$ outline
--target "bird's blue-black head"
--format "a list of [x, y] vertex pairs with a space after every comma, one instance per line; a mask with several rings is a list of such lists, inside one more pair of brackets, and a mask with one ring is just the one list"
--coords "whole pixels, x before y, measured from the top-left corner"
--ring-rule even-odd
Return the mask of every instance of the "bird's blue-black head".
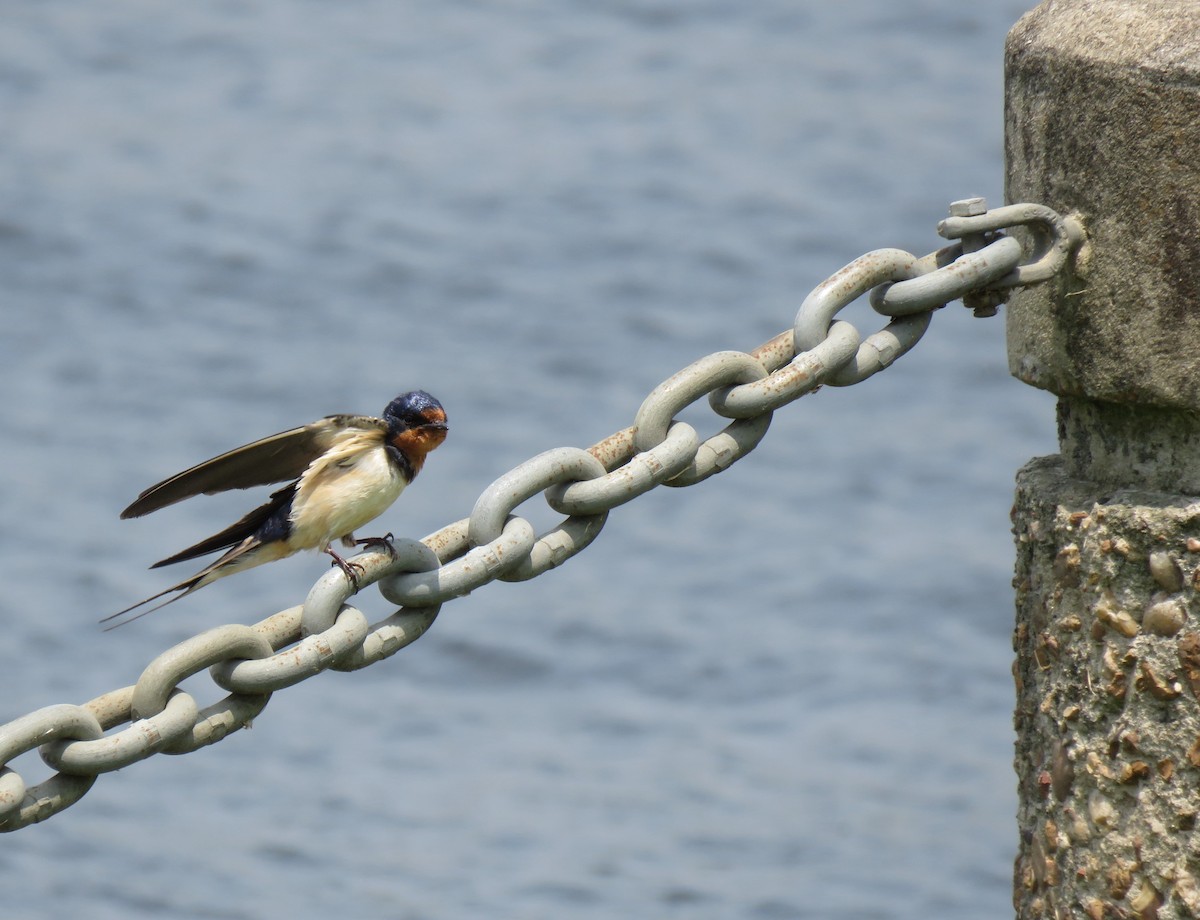
[[435, 449], [444, 441], [448, 430], [446, 414], [440, 402], [427, 392], [419, 390], [405, 393], [395, 398], [384, 410], [383, 417], [388, 424], [386, 442], [389, 452], [410, 481], [421, 470], [427, 453]]
[[428, 427], [446, 429], [446, 415], [443, 407], [439, 401], [426, 391], [417, 390], [402, 394], [391, 401], [383, 412], [383, 417], [395, 432], [417, 428]]

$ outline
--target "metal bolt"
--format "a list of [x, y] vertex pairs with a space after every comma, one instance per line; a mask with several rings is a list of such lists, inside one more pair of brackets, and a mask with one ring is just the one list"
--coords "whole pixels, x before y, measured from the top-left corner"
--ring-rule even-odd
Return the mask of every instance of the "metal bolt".
[[977, 291], [965, 295], [962, 299], [963, 305], [973, 311], [975, 318], [987, 318], [997, 315], [1000, 304], [1005, 302], [1007, 295], [1000, 291]]
[[[1001, 303], [1006, 300], [1006, 294], [996, 290], [971, 292], [962, 298], [963, 305], [972, 310], [975, 316], [981, 318], [995, 316]], [[949, 206], [949, 216], [954, 217], [970, 217], [984, 215], [988, 210], [987, 201], [982, 196], [954, 201]], [[961, 240], [964, 253], [977, 251], [993, 239], [988, 233], [968, 233], [962, 235]]]
[[949, 206], [949, 215], [953, 217], [960, 217], [977, 216], [986, 213], [988, 209], [986, 199], [982, 197], [971, 198], [954, 201]]

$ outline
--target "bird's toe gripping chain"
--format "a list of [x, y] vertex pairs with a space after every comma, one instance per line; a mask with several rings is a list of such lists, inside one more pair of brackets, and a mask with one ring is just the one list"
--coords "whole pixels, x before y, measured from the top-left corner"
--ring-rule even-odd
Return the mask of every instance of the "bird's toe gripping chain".
[[[361, 564], [345, 559], [330, 547], [324, 551], [333, 558], [333, 563], [343, 571], [352, 583], [355, 591], [359, 589], [358, 579], [366, 571]], [[397, 555], [393, 544], [394, 536], [389, 532], [382, 537], [372, 537], [360, 539], [348, 539], [343, 541], [352, 546], [362, 546], [369, 549], [386, 550], [393, 558]]]
[[358, 578], [365, 572], [364, 566], [348, 560], [341, 556], [331, 548], [326, 548], [325, 552], [332, 557], [334, 565], [340, 568], [350, 581], [355, 591], [359, 588]]
[[390, 531], [382, 537], [371, 537], [353, 540], [353, 545], [385, 550], [394, 557], [397, 553], [393, 544], [394, 536]]

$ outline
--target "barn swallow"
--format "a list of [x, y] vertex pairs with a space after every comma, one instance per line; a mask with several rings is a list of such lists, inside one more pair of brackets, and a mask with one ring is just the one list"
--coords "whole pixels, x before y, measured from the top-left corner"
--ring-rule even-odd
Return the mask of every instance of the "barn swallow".
[[124, 622], [158, 609], [228, 575], [311, 548], [329, 554], [355, 584], [359, 567], [343, 558], [329, 546], [337, 538], [346, 546], [387, 542], [385, 537], [356, 541], [353, 532], [384, 512], [421, 470], [427, 454], [442, 443], [448, 431], [445, 411], [439, 401], [423, 390], [401, 394], [387, 405], [381, 417], [334, 415], [239, 447], [177, 474], [145, 490], [121, 514], [122, 519], [139, 517], [193, 496], [294, 480], [271, 495], [270, 500], [221, 532], [154, 564], [154, 568], [196, 558], [223, 549], [228, 551], [192, 577], [101, 620], [105, 623], [171, 593], [176, 595]]

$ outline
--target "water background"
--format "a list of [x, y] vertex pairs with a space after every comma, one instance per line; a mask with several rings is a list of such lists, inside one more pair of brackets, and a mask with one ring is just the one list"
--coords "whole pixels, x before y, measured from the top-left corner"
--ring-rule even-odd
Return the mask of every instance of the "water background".
[[[520, 461], [552, 446], [586, 446], [627, 425], [655, 384], [709, 351], [752, 348], [788, 327], [806, 292], [858, 254], [885, 245], [930, 252], [948, 201], [979, 194], [1002, 201], [1002, 41], [1029, 0], [847, 0], [693, 0], [170, 3], [5, 3], [0, 64], [0, 720], [128, 685], [162, 649], [221, 622], [252, 622], [300, 601], [327, 563], [309, 554], [228, 579], [137, 625], [105, 635], [95, 621], [191, 570], [147, 571], [147, 564], [225, 526], [261, 496], [237, 494], [193, 501], [134, 522], [117, 513], [149, 483], [242, 442], [334, 412], [377, 413], [396, 392], [423, 386], [445, 402], [453, 434], [377, 529], [417, 538], [467, 514], [482, 488]], [[820, 392], [780, 411], [760, 448], [728, 472], [689, 490], [660, 489], [614, 512], [598, 542], [563, 568], [530, 583], [492, 585], [446, 607], [430, 634], [389, 661], [352, 675], [326, 674], [276, 695], [252, 729], [188, 757], [157, 757], [101, 779], [81, 803], [49, 822], [0, 838], [5, 915], [27, 918], [757, 918], [1009, 917], [1015, 800], [1011, 758], [1011, 494], [1014, 471], [1031, 456], [1055, 451], [1052, 400], [1007, 376], [1002, 320], [980, 321], [952, 304], [913, 354], [861, 387]], [[372, 588], [358, 602], [375, 619], [391, 609]], [[542, 527], [555, 519], [533, 501], [522, 509]], [[30, 783], [47, 775], [33, 758], [20, 761]], [[880, 320], [859, 308], [849, 317], [869, 332]], [[199, 680], [201, 706], [221, 695]], [[721, 423], [699, 411], [706, 435]]]

